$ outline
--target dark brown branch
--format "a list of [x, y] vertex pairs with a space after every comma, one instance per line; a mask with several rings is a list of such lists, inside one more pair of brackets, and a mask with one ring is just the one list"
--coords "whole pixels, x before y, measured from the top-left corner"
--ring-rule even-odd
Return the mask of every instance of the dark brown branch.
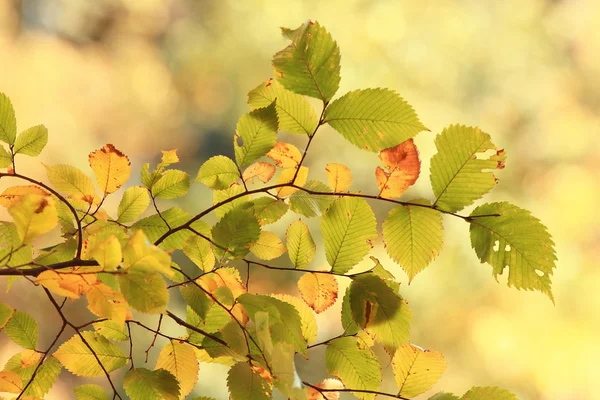
[[156, 340], [160, 331], [163, 317], [163, 314], [160, 314], [157, 328], [155, 332], [155, 334], [151, 343], [147, 349], [145, 351], [146, 356], [145, 360], [146, 364], [148, 362], [149, 354], [150, 350], [155, 346], [156, 342]]
[[387, 397], [392, 398], [404, 400], [410, 400], [410, 399], [397, 395], [389, 393], [382, 392], [369, 390], [353, 389], [344, 388], [342, 389], [327, 389], [318, 387], [307, 382], [303, 380], [303, 384], [312, 388], [316, 390], [320, 393], [334, 392], [357, 393], [373, 394]]
[[172, 313], [167, 310], [166, 315], [168, 316], [180, 325], [203, 335], [224, 346], [228, 347], [227, 343], [221, 339], [195, 326], [188, 323]]

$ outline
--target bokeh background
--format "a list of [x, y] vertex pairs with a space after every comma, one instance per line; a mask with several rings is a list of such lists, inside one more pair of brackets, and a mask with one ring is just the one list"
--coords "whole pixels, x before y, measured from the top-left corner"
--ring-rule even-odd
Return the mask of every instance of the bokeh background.
[[[404, 198], [433, 197], [427, 176], [435, 133], [453, 122], [481, 126], [508, 155], [507, 168], [497, 174], [500, 184], [484, 200], [506, 199], [530, 210], [546, 224], [554, 238], [559, 260], [552, 280], [556, 306], [540, 293], [518, 291], [492, 279], [490, 266], [479, 263], [468, 242], [468, 227], [462, 220], [445, 218], [445, 249], [435, 262], [409, 285], [405, 274], [388, 262], [380, 240], [373, 253], [395, 271], [413, 311], [412, 343], [442, 352], [448, 360], [447, 372], [434, 388], [461, 394], [473, 385], [506, 387], [523, 399], [581, 400], [600, 399], [600, 200], [600, 34], [600, 2], [589, 0], [420, 1], [142, 0], [0, 0], [0, 90], [10, 96], [16, 109], [19, 130], [43, 122], [50, 130], [50, 141], [40, 160], [46, 163], [68, 163], [87, 169], [87, 153], [110, 142], [130, 156], [135, 173], [131, 184], [137, 184], [140, 164], [157, 161], [161, 149], [178, 148], [183, 168], [193, 175], [204, 160], [215, 154], [232, 154], [232, 137], [238, 117], [246, 111], [246, 93], [272, 75], [271, 55], [286, 45], [279, 33], [279, 26], [295, 27], [310, 17], [324, 24], [338, 42], [342, 55], [342, 79], [339, 93], [366, 87], [392, 87], [411, 103], [431, 133], [421, 133], [416, 140], [423, 162], [421, 179]], [[321, 130], [307, 160], [314, 178], [324, 178], [325, 162], [343, 162], [353, 170], [356, 189], [373, 190], [376, 155], [356, 150], [330, 128]], [[0, 299], [31, 313], [40, 323], [43, 349], [56, 331], [56, 319], [44, 296], [25, 282], [16, 282], [8, 294], [0, 281]], [[201, 364], [198, 393], [226, 399], [225, 366]], [[295, 293], [294, 283], [298, 275], [276, 277], [257, 270], [251, 285], [251, 291]], [[299, 359], [298, 366], [302, 378], [316, 380], [324, 377], [323, 354], [315, 349], [310, 364]], [[211, 203], [210, 193], [197, 183], [180, 205], [193, 213]], [[83, 382], [64, 371], [47, 399], [73, 399], [71, 388]], [[339, 304], [319, 318], [321, 340], [338, 333]], [[39, 161], [21, 161], [21, 171], [43, 179], [45, 174]], [[0, 335], [0, 366], [19, 349]], [[65, 308], [77, 319], [89, 320], [84, 302], [69, 302]], [[393, 391], [395, 386], [388, 369], [383, 389]], [[389, 207], [374, 203], [380, 223]], [[138, 332], [140, 353], [150, 337]], [[322, 248], [314, 268], [326, 265]], [[305, 139], [296, 136], [285, 138], [301, 145]], [[107, 206], [116, 210], [118, 195]], [[182, 331], [175, 326], [166, 326], [174, 334]], [[286, 224], [273, 227], [281, 235]], [[158, 354], [153, 350], [149, 367]]]

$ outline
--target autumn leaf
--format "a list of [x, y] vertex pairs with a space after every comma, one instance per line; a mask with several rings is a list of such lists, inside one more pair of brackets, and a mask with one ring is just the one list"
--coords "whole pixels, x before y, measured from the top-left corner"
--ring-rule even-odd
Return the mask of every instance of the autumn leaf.
[[321, 313], [334, 304], [338, 296], [338, 283], [334, 276], [329, 274], [311, 273], [307, 273], [302, 276], [298, 282], [298, 288], [304, 301], [317, 313]]
[[22, 381], [18, 374], [14, 372], [8, 371], [0, 371], [0, 392], [5, 392], [19, 394], [22, 390]]
[[298, 148], [291, 144], [283, 142], [277, 142], [273, 148], [267, 153], [267, 157], [271, 158], [275, 162], [278, 167], [283, 168], [294, 168], [300, 163], [302, 156]]
[[90, 166], [94, 172], [98, 183], [101, 189], [105, 195], [112, 193], [118, 189], [126, 182], [130, 175], [131, 171], [131, 164], [127, 156], [117, 149], [112, 144], [108, 144], [100, 149], [89, 154], [88, 160]]
[[264, 183], [266, 183], [275, 175], [276, 167], [269, 163], [260, 161], [250, 165], [243, 173], [243, 180], [246, 182], [254, 183], [254, 179], [257, 178]]
[[17, 228], [17, 232], [23, 243], [29, 243], [39, 236], [49, 232], [58, 224], [58, 216], [55, 202], [52, 197], [35, 194], [30, 194], [22, 197], [19, 201], [12, 204], [8, 210], [12, 217]]
[[49, 193], [42, 189], [38, 186], [34, 185], [26, 185], [22, 186], [13, 186], [6, 189], [0, 196], [0, 205], [1, 205], [7, 208], [16, 202], [23, 198], [23, 196], [30, 194], [35, 194], [43, 196], [49, 196]]
[[333, 189], [334, 192], [341, 192], [345, 191], [349, 188], [352, 183], [352, 176], [351, 172], [349, 168], [342, 164], [334, 163], [328, 163], [325, 168], [327, 174], [328, 182], [329, 186]]
[[385, 149], [380, 152], [379, 157], [385, 168], [377, 167], [376, 172], [376, 176], [377, 184], [380, 190], [379, 196], [385, 198], [397, 198], [403, 195], [407, 190], [411, 186], [415, 183], [419, 176], [420, 170], [420, 161], [418, 156], [418, 152], [413, 140], [410, 139], [394, 147]]
[[[321, 392], [314, 388], [309, 387], [308, 392], [308, 400], [338, 400], [341, 392], [335, 391], [325, 391]], [[322, 381], [313, 386], [320, 388], [328, 390], [340, 389], [344, 389], [344, 385], [339, 379], [330, 378]]]
[[[293, 184], [297, 186], [302, 186], [306, 183], [308, 175], [308, 167], [301, 166], [296, 176], [296, 172], [297, 168], [284, 169], [278, 178], [276, 184], [284, 184], [288, 183]], [[282, 187], [277, 189], [277, 197], [282, 198], [286, 197], [294, 193], [300, 189], [292, 187]]]
[[[71, 299], [75, 299], [79, 298], [90, 290], [92, 285], [96, 283], [98, 279], [95, 274], [78, 274], [72, 268], [71, 273], [61, 273], [51, 270], [44, 271], [37, 277], [36, 282], [57, 295], [67, 297]], [[65, 272], [69, 272], [67, 269]]]

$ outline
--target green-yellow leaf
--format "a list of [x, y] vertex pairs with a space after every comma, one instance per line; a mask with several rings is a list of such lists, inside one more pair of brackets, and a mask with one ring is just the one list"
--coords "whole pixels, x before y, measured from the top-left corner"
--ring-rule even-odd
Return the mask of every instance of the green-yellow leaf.
[[[243, 258], [250, 250], [250, 246], [259, 239], [260, 231], [260, 227], [258, 222], [251, 210], [245, 210], [238, 208], [229, 212], [213, 227], [212, 232], [213, 241], [219, 246], [214, 250], [219, 257], [225, 256], [231, 258]], [[223, 249], [227, 249], [225, 254]]]
[[68, 195], [79, 195], [89, 199], [93, 199], [94, 193], [94, 186], [90, 178], [77, 168], [72, 166], [59, 164], [52, 166], [44, 165], [46, 169], [47, 175], [54, 188], [58, 191]]
[[0, 168], [6, 168], [12, 165], [12, 155], [2, 146], [0, 146]]
[[[498, 183], [492, 170], [504, 168], [506, 153], [492, 142], [490, 136], [476, 127], [468, 127], [461, 125], [451, 125], [443, 130], [436, 138], [435, 143], [438, 152], [432, 157], [430, 167], [430, 177], [434, 193], [436, 197], [435, 205], [442, 209], [453, 212], [459, 211], [465, 207], [470, 205], [492, 189]], [[491, 155], [483, 154], [490, 150], [495, 152]]]
[[429, 400], [460, 400], [458, 396], [452, 395], [454, 394], [444, 392], [440, 392], [436, 394], [428, 399]]
[[262, 231], [257, 241], [251, 245], [250, 250], [256, 257], [262, 260], [271, 260], [279, 257], [286, 252], [286, 247], [276, 234], [272, 232], [268, 231]]
[[314, 257], [316, 252], [316, 246], [307, 225], [300, 220], [298, 220], [291, 224], [286, 231], [286, 242], [290, 259], [296, 268], [302, 269], [306, 269]]
[[133, 186], [126, 190], [118, 206], [117, 221], [121, 223], [126, 223], [134, 221], [137, 218], [146, 210], [150, 202], [150, 198], [146, 189], [140, 186]]
[[13, 150], [15, 154], [25, 154], [34, 157], [40, 154], [46, 145], [48, 140], [48, 129], [43, 125], [37, 125], [26, 130], [20, 133], [15, 142]]
[[239, 171], [236, 164], [228, 157], [219, 155], [211, 158], [204, 163], [199, 170], [196, 179], [198, 181], [213, 189], [221, 190], [228, 187], [239, 178]]
[[[493, 274], [495, 278], [502, 273], [507, 265], [509, 270], [508, 285], [527, 290], [538, 290], [545, 294], [554, 302], [551, 287], [551, 276], [555, 267], [556, 256], [552, 239], [545, 226], [528, 211], [506, 202], [484, 204], [476, 208], [471, 214], [470, 225], [471, 244], [481, 261], [489, 263], [493, 268]], [[498, 214], [500, 216], [483, 216]]]
[[395, 146], [415, 136], [420, 132], [427, 129], [420, 121], [412, 107], [398, 94], [391, 90], [378, 88], [352, 91], [331, 103], [327, 108], [323, 119], [350, 142], [356, 146], [367, 151], [376, 152]]
[[294, 133], [312, 135], [318, 123], [318, 118], [313, 108], [306, 98], [290, 91], [286, 89], [277, 81], [271, 78], [248, 93], [248, 103], [251, 109], [254, 109], [266, 107], [276, 100], [276, 109], [279, 122], [279, 130]]
[[39, 236], [49, 232], [58, 224], [58, 214], [55, 206], [55, 202], [51, 197], [34, 194], [30, 194], [22, 197], [20, 200], [12, 204], [8, 210], [13, 218], [19, 236], [23, 243], [29, 243]]
[[102, 266], [105, 271], [113, 271], [118, 267], [122, 260], [122, 250], [121, 245], [116, 236], [110, 236], [109, 238], [96, 244], [93, 248], [89, 250], [89, 256], [97, 261]]
[[158, 357], [155, 368], [156, 370], [163, 369], [171, 373], [176, 378], [179, 383], [180, 391], [180, 398], [187, 396], [194, 388], [198, 379], [198, 374], [199, 368], [198, 361], [196, 357], [194, 347], [184, 342], [180, 342], [172, 339], [161, 351]]
[[[290, 208], [295, 212], [309, 218], [321, 215], [332, 204], [335, 199], [335, 196], [327, 195], [316, 195], [308, 193], [304, 191], [297, 191], [291, 195], [289, 199], [290, 203]], [[324, 193], [331, 192], [331, 188], [323, 182], [313, 180], [307, 182], [303, 187], [308, 190], [315, 192], [322, 192]]]
[[339, 48], [326, 29], [317, 22], [308, 21], [294, 37], [289, 46], [275, 54], [272, 62], [276, 77], [283, 86], [295, 93], [317, 98], [327, 102], [333, 97], [339, 87], [340, 77], [340, 53]]
[[153, 184], [151, 191], [153, 196], [162, 199], [173, 199], [181, 197], [187, 194], [190, 184], [189, 175], [183, 171], [177, 170], [167, 170], [157, 182]]
[[127, 362], [128, 358], [117, 345], [114, 344], [104, 337], [96, 333], [88, 331], [84, 331], [80, 333], [85, 341], [77, 334], [61, 345], [57, 351], [53, 354], [67, 370], [78, 376], [90, 377], [103, 376], [104, 372], [96, 358], [98, 358], [107, 372], [111, 372], [124, 366]]
[[[405, 206], [401, 205], [390, 210], [382, 226], [383, 237], [388, 255], [403, 268], [408, 275], [410, 283], [416, 274], [423, 270], [440, 253], [443, 242], [443, 230], [441, 214], [437, 211], [428, 208], [417, 206]], [[426, 202], [419, 203], [428, 204]]]
[[278, 119], [275, 105], [275, 101], [264, 108], [260, 108], [245, 114], [238, 121], [234, 138], [234, 148], [237, 165], [241, 167], [253, 163], [268, 153], [275, 145], [277, 141]]
[[163, 369], [153, 371], [143, 368], [135, 368], [127, 372], [123, 381], [123, 386], [127, 394], [131, 400], [178, 400], [180, 392], [178, 381], [171, 373]]
[[374, 274], [362, 274], [354, 277], [350, 287], [349, 301], [353, 319], [359, 326], [370, 334], [377, 342], [382, 343], [387, 350], [391, 353], [404, 344], [409, 339], [411, 314], [407, 304], [384, 280]]
[[240, 362], [232, 367], [229, 371], [227, 381], [229, 392], [231, 396], [231, 400], [271, 400], [271, 386], [267, 381], [246, 362]]
[[168, 253], [149, 243], [143, 231], [137, 230], [131, 237], [123, 249], [123, 263], [127, 268], [138, 271], [159, 272], [167, 276], [173, 276], [175, 272], [171, 267], [171, 259]]
[[77, 400], [109, 400], [108, 394], [106, 392], [101, 386], [94, 384], [86, 384], [74, 388], [74, 390]]
[[[37, 370], [36, 376], [26, 390], [22, 394], [24, 399], [28, 399], [28, 395], [34, 398], [42, 398], [52, 387], [56, 381], [61, 371], [61, 366], [55, 357], [48, 357]], [[24, 387], [29, 383], [37, 367], [38, 363], [25, 367], [23, 366], [21, 354], [17, 354], [8, 361], [4, 370], [15, 372], [21, 377]]]
[[11, 102], [9, 98], [5, 94], [0, 92], [0, 140], [5, 142], [9, 144], [14, 144], [16, 135], [16, 121], [15, 112]]
[[405, 343], [402, 347], [398, 348], [394, 354], [392, 361], [394, 376], [399, 388], [399, 395], [411, 398], [416, 396], [430, 389], [441, 376], [445, 370], [446, 366], [446, 360], [440, 352], [436, 351], [425, 351], [420, 348], [409, 343]]
[[27, 349], [35, 350], [37, 344], [39, 327], [35, 319], [25, 312], [16, 310], [4, 328], [4, 331], [11, 340], [20, 346]]
[[[224, 202], [226, 203], [223, 204], [214, 210], [217, 217], [221, 218], [228, 212], [240, 206], [249, 202], [249, 196], [238, 196], [246, 191], [240, 184], [234, 183], [228, 188], [223, 190], [217, 190], [213, 191], [213, 205], [215, 205]], [[237, 198], [233, 200], [228, 199], [237, 196]], [[225, 201], [229, 200], [227, 203]]]
[[271, 296], [275, 298], [291, 304], [296, 308], [300, 317], [302, 334], [308, 344], [316, 340], [318, 328], [316, 318], [314, 313], [309, 306], [298, 297], [287, 294], [272, 294]]
[[[380, 386], [382, 378], [381, 368], [377, 358], [370, 349], [359, 349], [357, 339], [353, 337], [343, 337], [333, 340], [328, 344], [325, 355], [325, 362], [328, 373], [341, 379], [346, 387], [355, 389], [377, 391]], [[375, 399], [375, 394], [359, 393], [354, 394], [361, 399]]]
[[196, 235], [191, 235], [185, 243], [182, 250], [190, 259], [195, 264], [204, 272], [208, 272], [212, 270], [215, 264], [215, 257], [211, 246], [207, 240]]
[[93, 326], [96, 332], [101, 335], [108, 339], [119, 342], [127, 341], [129, 339], [129, 335], [127, 330], [123, 324], [120, 324], [112, 320], [107, 320], [95, 323], [94, 322]]
[[371, 208], [364, 199], [345, 197], [335, 201], [321, 219], [321, 227], [327, 260], [332, 267], [333, 272], [340, 273], [348, 272], [367, 255], [371, 248], [370, 242], [376, 238], [377, 234], [375, 216]]
[[6, 304], [0, 302], [0, 330], [4, 328], [5, 324], [6, 325], [13, 315], [15, 311], [13, 308]]
[[259, 198], [252, 200], [254, 214], [257, 218], [261, 226], [270, 224], [276, 222], [286, 214], [290, 207], [282, 200], [269, 197], [259, 197]]
[[126, 274], [118, 275], [118, 280], [122, 294], [132, 308], [143, 313], [154, 314], [159, 314], [165, 311], [169, 299], [169, 295], [166, 283], [160, 274], [155, 272], [150, 272], [142, 270], [140, 271], [129, 269]]
[[473, 387], [461, 397], [461, 400], [517, 400], [517, 397], [512, 393], [507, 390], [496, 387]]

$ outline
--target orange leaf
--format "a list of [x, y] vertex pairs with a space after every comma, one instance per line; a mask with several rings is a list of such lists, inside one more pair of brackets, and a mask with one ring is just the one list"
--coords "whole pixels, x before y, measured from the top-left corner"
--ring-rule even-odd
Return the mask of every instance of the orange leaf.
[[385, 170], [380, 167], [376, 168], [376, 176], [377, 184], [380, 190], [380, 196], [384, 198], [396, 198], [402, 196], [410, 186], [414, 184], [418, 178], [420, 173], [420, 161], [418, 156], [418, 152], [413, 140], [410, 139], [397, 146], [380, 151], [379, 157], [384, 166]]
[[338, 296], [338, 285], [337, 281], [333, 275], [316, 273], [307, 273], [302, 276], [298, 282], [298, 287], [304, 301], [317, 313], [321, 313], [334, 304]]
[[123, 323], [128, 317], [128, 305], [121, 293], [114, 290], [101, 282], [91, 287], [87, 295], [88, 303], [88, 309], [94, 314], [102, 318], [107, 318], [119, 323]]
[[[316, 389], [309, 387], [308, 392], [308, 400], [338, 400], [341, 393], [336, 391], [328, 392], [320, 392]], [[329, 378], [331, 379], [326, 379], [319, 383], [313, 386], [315, 386], [319, 388], [329, 390], [336, 389], [340, 390], [345, 388], [343, 384], [340, 380]]]
[[21, 366], [22, 368], [26, 368], [31, 366], [36, 365], [41, 358], [42, 354], [36, 351], [36, 350], [27, 349], [22, 352], [21, 353]]
[[26, 185], [24, 186], [15, 186], [7, 188], [0, 196], [0, 205], [1, 205], [7, 208], [19, 200], [25, 195], [30, 194], [38, 194], [44, 196], [49, 196], [51, 195], [39, 187], [34, 185]]
[[269, 163], [260, 161], [251, 165], [244, 171], [243, 176], [243, 181], [253, 183], [255, 177], [264, 183], [266, 183], [275, 175], [276, 167]]
[[268, 157], [274, 160], [277, 166], [283, 168], [294, 168], [299, 164], [302, 157], [300, 152], [297, 147], [291, 144], [283, 142], [277, 142], [276, 144], [267, 154]]
[[90, 290], [91, 286], [97, 282], [97, 276], [94, 274], [76, 274], [75, 269], [71, 269], [72, 273], [65, 273], [69, 270], [64, 270], [60, 274], [55, 271], [51, 270], [44, 271], [37, 277], [36, 282], [43, 286], [54, 293], [72, 299], [76, 299]]
[[96, 176], [99, 185], [105, 195], [114, 192], [118, 189], [126, 182], [130, 175], [131, 171], [131, 165], [128, 157], [118, 150], [111, 144], [107, 144], [99, 150], [90, 153], [89, 158], [89, 163]]
[[22, 391], [22, 381], [20, 377], [17, 373], [9, 371], [0, 371], [0, 392], [16, 393], [17, 394]]
[[342, 164], [334, 163], [328, 163], [325, 168], [327, 175], [329, 185], [335, 192], [339, 192], [346, 191], [350, 186], [352, 182], [352, 176], [351, 172], [349, 168]]

